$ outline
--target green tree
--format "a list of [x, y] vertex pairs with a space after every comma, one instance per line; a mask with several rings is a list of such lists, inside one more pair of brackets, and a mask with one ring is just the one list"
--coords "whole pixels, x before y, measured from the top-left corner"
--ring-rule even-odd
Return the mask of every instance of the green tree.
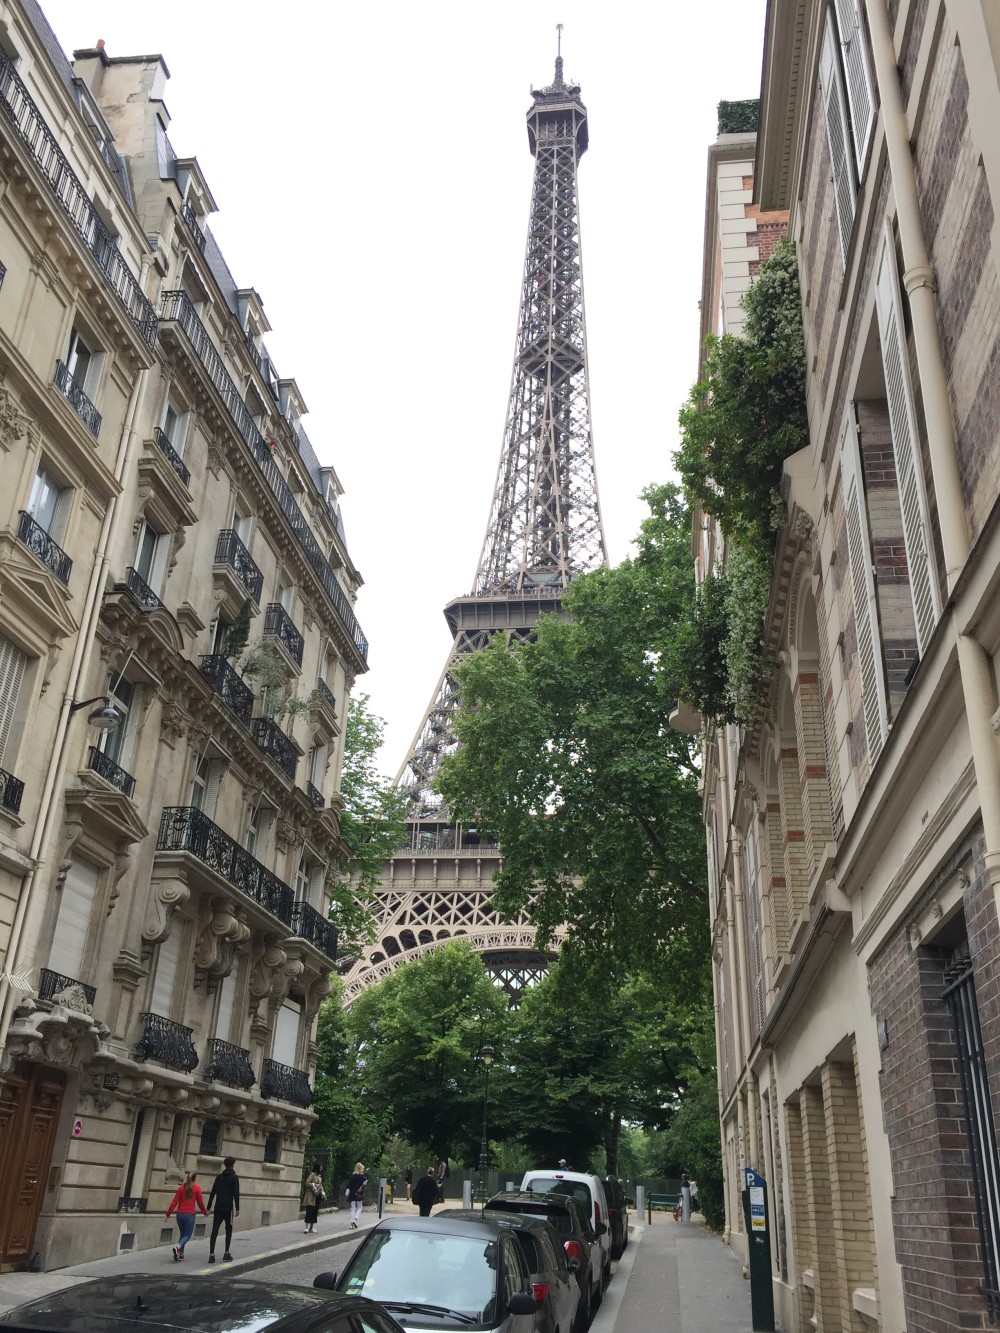
[[362, 1100], [369, 1116], [378, 1121], [391, 1115], [392, 1125], [414, 1143], [427, 1145], [437, 1157], [474, 1158], [482, 1101], [482, 1078], [476, 1057], [487, 1039], [500, 1050], [509, 1020], [504, 996], [488, 978], [481, 958], [462, 940], [452, 940], [397, 970], [377, 986], [363, 992], [349, 1011], [348, 1022], [363, 1091]]
[[242, 605], [226, 635], [223, 655], [227, 658], [240, 657], [246, 649], [249, 640], [253, 610], [253, 605], [251, 599], [247, 598]]
[[455, 722], [460, 748], [444, 762], [439, 786], [454, 815], [500, 839], [505, 863], [494, 885], [494, 903], [506, 920], [529, 908], [543, 947], [567, 921], [573, 948], [616, 973], [656, 973], [667, 986], [678, 986], [701, 973], [707, 951], [706, 866], [696, 756], [692, 739], [670, 729], [668, 719], [681, 687], [673, 641], [695, 602], [689, 514], [675, 486], [663, 486], [644, 493], [652, 511], [638, 536], [638, 555], [612, 570], [599, 570], [576, 581], [563, 601], [573, 620], [542, 619], [534, 642], [508, 645], [500, 638], [457, 668], [464, 704]]

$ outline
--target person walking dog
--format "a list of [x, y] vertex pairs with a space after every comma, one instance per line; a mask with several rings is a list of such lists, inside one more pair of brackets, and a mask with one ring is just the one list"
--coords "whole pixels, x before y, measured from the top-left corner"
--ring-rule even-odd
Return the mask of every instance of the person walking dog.
[[428, 1167], [425, 1175], [418, 1180], [412, 1191], [412, 1200], [419, 1208], [419, 1216], [424, 1217], [430, 1216], [433, 1205], [438, 1201], [438, 1187], [435, 1179], [433, 1167]]
[[208, 1216], [200, 1187], [196, 1184], [196, 1173], [187, 1172], [184, 1182], [178, 1189], [165, 1215], [165, 1220], [169, 1220], [172, 1213], [176, 1210], [179, 1233], [179, 1243], [172, 1248], [173, 1258], [175, 1262], [185, 1259], [184, 1249], [194, 1230], [196, 1209], [200, 1209], [203, 1215]]
[[350, 1203], [350, 1224], [353, 1229], [357, 1229], [357, 1222], [361, 1215], [363, 1204], [363, 1197], [366, 1181], [364, 1173], [365, 1169], [363, 1164], [359, 1162], [355, 1167], [354, 1173], [347, 1182], [346, 1196]]
[[318, 1211], [326, 1199], [321, 1171], [320, 1161], [314, 1161], [312, 1170], [306, 1180], [304, 1191], [305, 1213], [305, 1233], [314, 1232], [318, 1221]]
[[216, 1178], [213, 1184], [208, 1204], [210, 1211], [214, 1207], [213, 1224], [210, 1237], [209, 1263], [215, 1263], [215, 1247], [220, 1228], [225, 1227], [225, 1249], [223, 1257], [224, 1262], [232, 1261], [231, 1247], [234, 1215], [239, 1216], [240, 1193], [239, 1178], [234, 1169], [235, 1157], [227, 1156], [224, 1160], [224, 1169]]

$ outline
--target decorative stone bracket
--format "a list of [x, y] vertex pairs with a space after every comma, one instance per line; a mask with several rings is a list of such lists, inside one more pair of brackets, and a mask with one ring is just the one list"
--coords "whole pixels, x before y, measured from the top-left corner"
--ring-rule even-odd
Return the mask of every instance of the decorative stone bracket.
[[142, 934], [144, 943], [150, 945], [161, 943], [169, 935], [172, 913], [190, 898], [190, 891], [185, 872], [174, 867], [164, 867], [166, 873], [158, 877], [155, 870], [151, 879]]
[[235, 910], [234, 906], [227, 898], [218, 897], [204, 904], [199, 914], [199, 931], [194, 956], [195, 967], [216, 981], [231, 973], [240, 946], [250, 939], [251, 931]]
[[[84, 997], [82, 1007], [78, 1007], [74, 997], [67, 996], [60, 1002], [45, 1006], [30, 999], [23, 1000], [16, 1010], [0, 1060], [0, 1075], [6, 1075], [19, 1060], [41, 1061], [53, 1065], [78, 1067], [97, 1056], [110, 1032], [105, 1024], [95, 1021], [85, 1010], [89, 1008]], [[74, 1006], [68, 1007], [67, 1000]]]

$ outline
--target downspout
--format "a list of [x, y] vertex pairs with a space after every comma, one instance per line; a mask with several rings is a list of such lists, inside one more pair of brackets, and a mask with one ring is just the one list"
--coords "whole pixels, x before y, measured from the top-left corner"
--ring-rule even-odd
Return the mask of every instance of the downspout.
[[[747, 954], [742, 872], [742, 855], [744, 844], [740, 835], [735, 832], [733, 841], [734, 849], [734, 888], [733, 893], [738, 955], [741, 980], [741, 1002], [744, 998], [743, 987], [749, 988], [750, 979], [747, 967]], [[754, 1165], [757, 1154], [757, 1110], [755, 1102], [754, 1079], [747, 1064], [746, 1076], [748, 1115], [747, 1135], [749, 1140], [748, 1165]], [[744, 1049], [744, 1060], [748, 1061], [752, 1046], [749, 1015], [750, 1009], [750, 996], [747, 988], [745, 1003], [741, 1003], [741, 1031]]]
[[[895, 51], [885, 0], [865, 0], [885, 131], [886, 146], [896, 203], [903, 262], [903, 285], [909, 297], [913, 331], [928, 437], [929, 454], [937, 502], [949, 595], [953, 590], [971, 549], [957, 456], [955, 435], [937, 323], [933, 270], [926, 251], [908, 124], [902, 100]], [[958, 657], [986, 846], [985, 864], [1000, 917], [1000, 759], [991, 723], [995, 707], [990, 661], [980, 642], [956, 626]]]
[[[38, 859], [47, 839], [57, 804], [54, 794], [61, 785], [65, 768], [66, 740], [71, 709], [80, 681], [86, 677], [96, 632], [102, 586], [120, 524], [119, 496], [112, 496], [106, 509], [84, 606], [84, 612], [62, 704], [29, 854], [34, 866], [22, 880], [8, 945], [5, 966], [0, 978], [0, 1056], [5, 1046], [18, 991], [12, 990], [11, 981], [15, 975], [23, 928], [35, 888], [37, 873], [43, 863]], [[138, 371], [130, 398], [119, 444], [114, 476], [120, 487], [134, 453], [133, 422], [148, 371], [144, 366]]]

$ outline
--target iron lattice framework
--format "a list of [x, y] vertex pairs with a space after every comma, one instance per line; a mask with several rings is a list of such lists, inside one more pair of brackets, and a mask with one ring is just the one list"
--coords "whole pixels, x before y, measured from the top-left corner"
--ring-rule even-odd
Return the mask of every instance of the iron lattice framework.
[[561, 596], [575, 577], [607, 564], [595, 469], [591, 422], [578, 200], [577, 165], [588, 144], [587, 114], [578, 86], [564, 81], [561, 54], [552, 85], [535, 92], [527, 117], [529, 143], [535, 162], [516, 344], [504, 440], [487, 528], [472, 591], [444, 609], [455, 642], [397, 780], [407, 795], [412, 845], [385, 866], [378, 924], [379, 945], [366, 957], [351, 962], [346, 974], [345, 1004], [403, 962], [458, 934], [468, 937], [512, 1000], [546, 968], [547, 956], [536, 952], [529, 922], [501, 923], [489, 909], [490, 884], [501, 863], [499, 849], [482, 847], [475, 832], [453, 826], [433, 785], [442, 760], [455, 746], [453, 722], [460, 698], [452, 668], [461, 657], [482, 648], [499, 632], [509, 639], [529, 639], [541, 614], [561, 612]]

